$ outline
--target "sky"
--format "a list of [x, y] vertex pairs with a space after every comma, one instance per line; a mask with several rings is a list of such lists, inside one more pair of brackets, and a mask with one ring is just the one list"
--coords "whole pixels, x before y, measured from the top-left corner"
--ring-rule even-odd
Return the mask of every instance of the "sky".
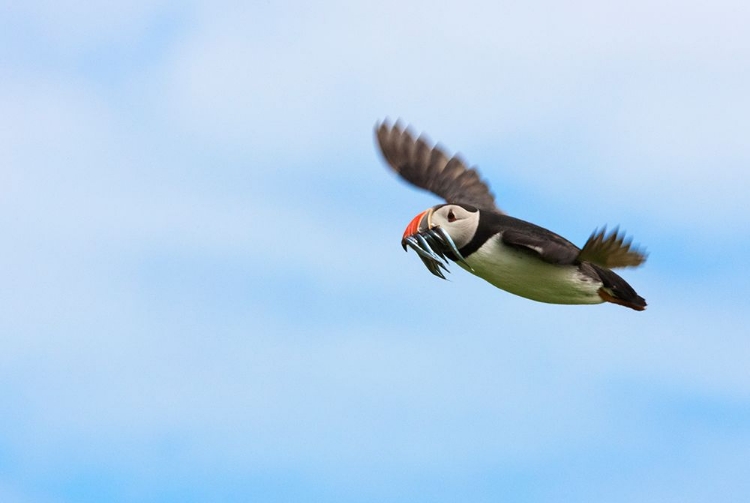
[[[750, 8], [746, 2], [487, 2], [470, 0], [450, 5], [423, 1], [223, 2], [0, 1], [0, 501], [14, 503], [289, 501], [330, 502], [745, 502], [750, 500], [750, 379], [749, 238]], [[618, 225], [650, 252], [646, 265], [621, 273], [650, 304], [642, 314], [615, 305], [554, 306], [514, 297], [457, 268], [442, 282], [399, 246], [407, 222], [439, 199], [402, 182], [386, 168], [374, 146], [373, 127], [384, 118], [400, 119], [480, 168], [504, 211], [556, 231], [580, 246], [596, 227]]]

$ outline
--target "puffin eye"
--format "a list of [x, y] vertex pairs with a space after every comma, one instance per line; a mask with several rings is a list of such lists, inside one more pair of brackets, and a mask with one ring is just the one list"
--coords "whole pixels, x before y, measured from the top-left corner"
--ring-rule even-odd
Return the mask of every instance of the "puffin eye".
[[447, 216], [448, 222], [454, 222], [456, 219], [456, 217], [453, 211], [454, 210], [449, 210], [449, 212]]

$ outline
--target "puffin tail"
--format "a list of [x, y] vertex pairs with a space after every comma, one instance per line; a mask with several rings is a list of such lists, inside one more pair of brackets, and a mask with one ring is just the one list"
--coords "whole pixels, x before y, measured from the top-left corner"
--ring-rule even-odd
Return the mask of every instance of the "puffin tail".
[[590, 264], [594, 269], [604, 285], [598, 291], [599, 295], [604, 301], [624, 306], [639, 311], [645, 310], [647, 304], [644, 298], [638, 295], [635, 291], [625, 280], [615, 273], [610, 270], [601, 267], [594, 264]]

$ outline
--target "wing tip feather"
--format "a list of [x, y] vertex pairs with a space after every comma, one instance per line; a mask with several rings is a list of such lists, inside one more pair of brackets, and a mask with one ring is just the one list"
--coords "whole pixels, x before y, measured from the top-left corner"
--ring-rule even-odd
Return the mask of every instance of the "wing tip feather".
[[469, 168], [460, 153], [449, 156], [444, 146], [440, 143], [435, 143], [424, 133], [417, 136], [409, 125], [405, 125], [400, 118], [394, 121], [388, 116], [383, 120], [375, 123], [375, 134], [379, 148], [388, 165], [406, 181], [416, 186], [430, 191], [449, 202], [471, 204], [475, 206], [501, 212], [495, 205], [495, 198], [488, 185], [481, 177], [474, 167]]

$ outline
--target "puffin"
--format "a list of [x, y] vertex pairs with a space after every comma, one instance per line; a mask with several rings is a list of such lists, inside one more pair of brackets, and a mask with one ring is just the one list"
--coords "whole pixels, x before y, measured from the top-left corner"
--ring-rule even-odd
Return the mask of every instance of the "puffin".
[[459, 155], [448, 156], [440, 144], [432, 144], [423, 133], [418, 137], [398, 120], [391, 124], [387, 119], [375, 125], [376, 142], [387, 165], [406, 182], [437, 195], [445, 201], [416, 215], [406, 227], [401, 243], [405, 251], [414, 250], [431, 273], [444, 279], [450, 261], [498, 288], [519, 296], [543, 303], [577, 305], [611, 303], [643, 312], [648, 304], [629, 284], [611, 269], [638, 266], [645, 262], [647, 254], [616, 228], [607, 233], [606, 226], [593, 232], [582, 248], [550, 230], [507, 214], [496, 206], [494, 196], [475, 168], [469, 168]]

